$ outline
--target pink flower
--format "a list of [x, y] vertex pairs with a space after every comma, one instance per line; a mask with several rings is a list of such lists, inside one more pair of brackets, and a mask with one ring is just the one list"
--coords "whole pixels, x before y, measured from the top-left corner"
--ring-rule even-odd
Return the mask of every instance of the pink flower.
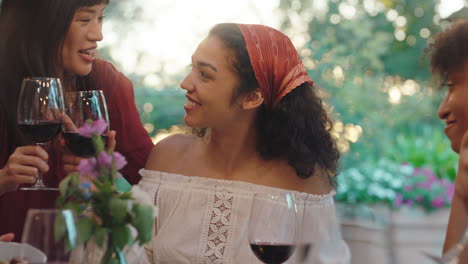
[[89, 158], [91, 159], [87, 159], [81, 160], [78, 166], [78, 170], [81, 175], [85, 175], [91, 177], [91, 178], [95, 178], [99, 176], [99, 175], [95, 168], [97, 162], [95, 158]]
[[425, 190], [430, 190], [432, 186], [432, 182], [428, 181], [424, 181], [426, 182], [419, 182], [417, 185], [418, 188], [427, 189]]
[[112, 164], [112, 156], [107, 153], [106, 151], [101, 151], [103, 152], [100, 152], [97, 158], [97, 159], [99, 166], [102, 166], [108, 169], [110, 169]]
[[444, 206], [444, 198], [442, 196], [438, 196], [432, 200], [431, 205], [436, 208], [440, 208]]
[[418, 202], [422, 202], [424, 198], [422, 198], [424, 197], [420, 195], [416, 197], [416, 201]]
[[421, 173], [421, 169], [419, 168], [415, 168], [413, 174], [415, 175], [419, 175]]
[[444, 186], [445, 187], [449, 187], [452, 183], [446, 179], [441, 179], [440, 181], [440, 185]]
[[406, 204], [410, 206], [414, 204], [413, 200], [409, 199], [405, 201], [405, 205]]
[[413, 187], [410, 185], [406, 185], [404, 188], [404, 190], [408, 192], [412, 191]]
[[113, 154], [113, 158], [115, 163], [116, 169], [119, 170], [123, 168], [127, 163], [127, 162], [124, 156], [118, 152], [114, 152]]
[[435, 182], [439, 179], [437, 177], [432, 170], [428, 168], [424, 168], [422, 172], [426, 176], [427, 180], [431, 183]]
[[399, 207], [400, 206], [403, 204], [403, 199], [401, 194], [397, 194], [397, 195], [394, 202], [395, 206]]
[[103, 134], [106, 130], [108, 125], [105, 120], [101, 118], [102, 119], [95, 120], [92, 124], [88, 122], [84, 122], [86, 123], [81, 127], [78, 130], [80, 134], [81, 135], [85, 137], [91, 138], [93, 134], [99, 135]]

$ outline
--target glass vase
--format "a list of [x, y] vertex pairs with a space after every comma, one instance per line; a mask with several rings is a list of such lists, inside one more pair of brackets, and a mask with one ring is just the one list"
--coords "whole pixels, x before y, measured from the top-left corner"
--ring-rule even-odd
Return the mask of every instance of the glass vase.
[[111, 234], [109, 234], [106, 245], [105, 252], [100, 262], [100, 264], [127, 264], [127, 262], [123, 250], [118, 248], [115, 244], [113, 238]]

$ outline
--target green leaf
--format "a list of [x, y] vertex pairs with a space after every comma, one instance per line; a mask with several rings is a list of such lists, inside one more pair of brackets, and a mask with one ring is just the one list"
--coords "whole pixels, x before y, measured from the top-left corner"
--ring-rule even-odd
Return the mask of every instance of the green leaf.
[[96, 224], [95, 221], [87, 217], [83, 217], [79, 219], [77, 223], [77, 227], [79, 236], [80, 242], [86, 243], [90, 238], [93, 233], [93, 229], [94, 229]]
[[129, 226], [119, 226], [112, 229], [112, 235], [116, 247], [121, 250], [122, 249], [131, 241], [131, 233], [129, 228], [127, 227]]
[[96, 230], [94, 234], [94, 238], [96, 243], [99, 247], [103, 248], [104, 242], [105, 237], [106, 239], [107, 233], [107, 229], [99, 226]]
[[73, 188], [71, 191], [70, 188], [77, 184], [76, 183], [77, 173], [72, 173], [60, 182], [59, 186], [59, 190], [61, 195], [64, 196], [68, 193], [67, 192], [73, 191]]
[[80, 214], [82, 210], [81, 211], [80, 205], [79, 203], [73, 202], [68, 202], [61, 208], [65, 209], [69, 209], [71, 210], [78, 215], [79, 214]]
[[101, 135], [93, 134], [92, 137], [93, 144], [95, 149], [96, 149], [96, 153], [100, 153], [100, 152], [104, 151], [105, 143], [104, 143], [102, 138]]
[[132, 224], [137, 230], [138, 234], [137, 239], [141, 245], [151, 240], [153, 223], [152, 211], [152, 207], [146, 205], [140, 204], [134, 204], [132, 211], [134, 212], [134, 216]]
[[117, 224], [119, 224], [123, 223], [127, 214], [127, 202], [123, 200], [116, 198], [112, 198], [110, 201], [109, 206], [110, 214], [113, 218], [112, 221]]

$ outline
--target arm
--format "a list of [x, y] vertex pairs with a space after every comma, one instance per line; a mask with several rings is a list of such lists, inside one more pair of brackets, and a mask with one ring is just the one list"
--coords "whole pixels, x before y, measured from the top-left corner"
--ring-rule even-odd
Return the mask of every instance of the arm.
[[465, 203], [459, 195], [455, 194], [452, 202], [449, 221], [447, 229], [446, 236], [444, 244], [443, 251], [446, 252], [450, 249], [460, 240], [462, 235], [463, 235], [464, 231], [467, 227], [468, 221], [468, 211], [466, 207]]
[[453, 198], [448, 226], [444, 246], [444, 252], [448, 251], [451, 248], [460, 240], [468, 225], [468, 130], [464, 135], [460, 148], [459, 164], [455, 184], [455, 193]]

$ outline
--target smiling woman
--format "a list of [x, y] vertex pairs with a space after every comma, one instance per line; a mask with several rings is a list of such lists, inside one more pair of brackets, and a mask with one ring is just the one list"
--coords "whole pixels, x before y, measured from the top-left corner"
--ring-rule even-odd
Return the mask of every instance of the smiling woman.
[[[0, 105], [0, 197], [0, 234], [14, 232], [16, 241], [20, 239], [26, 213], [29, 208], [50, 208], [55, 206], [55, 201], [58, 194], [54, 191], [16, 191], [18, 185], [34, 183], [39, 171], [45, 173], [44, 180], [48, 186], [55, 187], [65, 174], [75, 171], [81, 158], [69, 154], [68, 150], [62, 147], [58, 138], [53, 142], [47, 151], [39, 147], [26, 146], [29, 142], [21, 134], [16, 123], [16, 111], [19, 88], [23, 78], [38, 76], [60, 78], [65, 92], [72, 92], [83, 90], [102, 89], [107, 101], [111, 130], [108, 134], [108, 145], [126, 156], [129, 163], [121, 172], [130, 183], [137, 183], [140, 178], [137, 172], [143, 165], [153, 145], [139, 119], [139, 115], [134, 103], [133, 87], [130, 81], [111, 64], [97, 58], [96, 47], [103, 38], [102, 29], [103, 13], [110, 0], [43, 0], [39, 1], [19, 0], [3, 0], [0, 12]], [[132, 142], [128, 142], [127, 138], [133, 138]]]
[[97, 45], [96, 42], [103, 40], [102, 27], [103, 15], [106, 4], [100, 4], [89, 7], [82, 7], [78, 9], [74, 16], [71, 24], [65, 38], [62, 51], [63, 68], [68, 72], [82, 76], [90, 73], [92, 68], [92, 64], [95, 58]]

